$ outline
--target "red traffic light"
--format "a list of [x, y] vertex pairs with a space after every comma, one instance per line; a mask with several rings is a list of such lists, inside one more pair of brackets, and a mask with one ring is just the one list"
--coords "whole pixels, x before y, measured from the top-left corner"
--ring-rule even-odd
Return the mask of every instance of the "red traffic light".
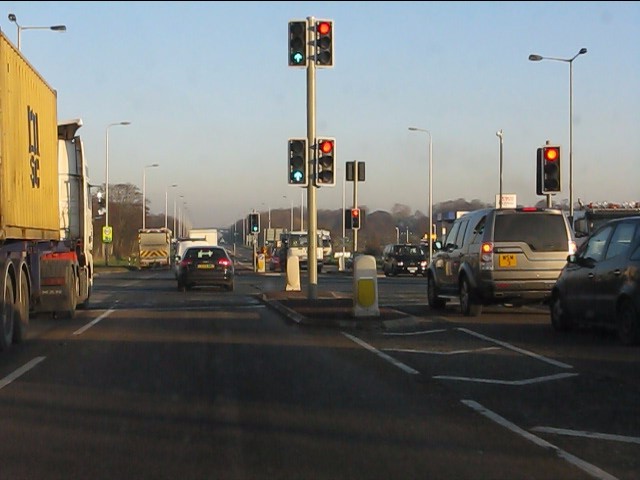
[[557, 160], [559, 156], [559, 152], [558, 148], [554, 147], [545, 147], [544, 150], [544, 160], [553, 162]]
[[359, 209], [352, 209], [352, 216], [356, 217], [359, 216]]
[[325, 141], [321, 141], [319, 147], [321, 152], [326, 153], [324, 154], [331, 153], [333, 150], [333, 142], [329, 140], [323, 140]]
[[324, 21], [317, 23], [317, 32], [322, 35], [326, 35], [330, 33], [331, 29], [331, 22]]

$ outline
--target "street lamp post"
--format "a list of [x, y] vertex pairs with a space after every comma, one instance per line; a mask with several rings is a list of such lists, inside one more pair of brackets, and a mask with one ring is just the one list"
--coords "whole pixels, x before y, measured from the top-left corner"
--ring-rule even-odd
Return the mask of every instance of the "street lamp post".
[[47, 30], [58, 31], [62, 32], [66, 31], [66, 25], [41, 26], [20, 26], [17, 21], [16, 15], [10, 12], [8, 16], [9, 21], [15, 23], [17, 30], [17, 47], [20, 52], [20, 48], [21, 30], [34, 30], [36, 29], [41, 30]]
[[[130, 125], [131, 122], [127, 121], [119, 122], [108, 124], [106, 128], [105, 141], [105, 227], [109, 228], [109, 159], [109, 129], [114, 126], [122, 125], [123, 126]], [[109, 262], [109, 246], [107, 245], [105, 249], [105, 265], [108, 266]]]
[[[178, 186], [177, 184], [172, 184], [165, 189], [165, 225], [164, 223], [165, 229], [168, 227], [168, 189], [170, 188], [174, 188]], [[175, 236], [175, 226], [173, 232]]]
[[502, 129], [497, 131], [495, 135], [499, 137], [499, 179], [499, 208], [502, 209], [503, 205], [503, 146], [503, 131]]
[[[293, 231], [294, 225], [293, 227], [294, 217], [294, 212], [293, 199], [290, 199], [290, 231]], [[287, 199], [288, 198], [287, 196], [283, 196], [283, 198]]]
[[569, 63], [570, 71], [569, 84], [569, 137], [569, 201], [570, 211], [569, 213], [570, 221], [573, 222], [574, 211], [573, 196], [573, 67], [573, 61], [579, 56], [587, 53], [587, 48], [582, 47], [573, 57], [567, 59], [550, 57], [544, 57], [540, 55], [534, 54], [529, 55], [528, 59], [531, 61], [552, 60]]
[[429, 219], [428, 232], [429, 243], [428, 254], [429, 263], [431, 263], [432, 257], [433, 246], [432, 245], [432, 224], [433, 226], [432, 213], [433, 208], [432, 201], [432, 196], [433, 176], [432, 172], [433, 168], [432, 149], [432, 136], [430, 131], [425, 129], [414, 127], [409, 127], [409, 131], [417, 131], [426, 133], [429, 137], [429, 163], [428, 168], [429, 172], [428, 195], [428, 215]]
[[146, 182], [146, 169], [151, 168], [158, 167], [160, 164], [154, 163], [155, 164], [146, 165], [143, 169], [143, 180], [142, 203], [142, 229], [146, 229], [146, 200], [145, 196]]

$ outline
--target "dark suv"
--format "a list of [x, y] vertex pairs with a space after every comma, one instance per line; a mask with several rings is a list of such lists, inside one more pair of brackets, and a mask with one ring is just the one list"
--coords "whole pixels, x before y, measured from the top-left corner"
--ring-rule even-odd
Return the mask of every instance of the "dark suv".
[[428, 261], [427, 260], [428, 256], [423, 246], [412, 244], [391, 244], [384, 247], [382, 255], [382, 269], [385, 276], [395, 276], [401, 274], [422, 275], [426, 275]]
[[453, 297], [459, 298], [462, 314], [469, 316], [481, 315], [482, 305], [501, 304], [518, 305], [548, 301], [553, 287], [567, 260], [567, 256], [575, 252], [575, 242], [568, 222], [562, 210], [528, 207], [513, 209], [483, 209], [465, 214], [455, 221], [446, 238], [444, 246], [433, 255], [427, 272], [428, 282], [427, 294], [429, 305], [436, 309], [444, 307], [447, 300]]

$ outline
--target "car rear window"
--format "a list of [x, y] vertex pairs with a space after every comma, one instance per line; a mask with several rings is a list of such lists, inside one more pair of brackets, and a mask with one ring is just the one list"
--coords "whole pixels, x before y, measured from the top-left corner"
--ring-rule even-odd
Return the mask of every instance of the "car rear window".
[[194, 260], [195, 259], [199, 259], [216, 260], [226, 257], [224, 251], [218, 248], [208, 248], [190, 248], [185, 254], [185, 258]]
[[568, 236], [564, 217], [560, 215], [537, 212], [528, 212], [503, 215], [497, 215], [495, 219], [494, 236], [494, 242], [524, 242], [534, 251], [544, 252], [549, 251], [565, 251], [568, 247]]

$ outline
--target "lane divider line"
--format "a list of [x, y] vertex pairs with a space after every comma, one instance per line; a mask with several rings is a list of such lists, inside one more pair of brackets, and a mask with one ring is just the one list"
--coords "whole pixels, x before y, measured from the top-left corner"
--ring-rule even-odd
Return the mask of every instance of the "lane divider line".
[[506, 380], [489, 379], [466, 377], [440, 375], [434, 376], [431, 378], [438, 379], [473, 382], [480, 383], [506, 385], [519, 386], [532, 384], [578, 376], [580, 374], [574, 373], [561, 373], [552, 375], [544, 376], [521, 380], [508, 381]]
[[363, 347], [388, 362], [404, 371], [405, 373], [414, 374], [419, 374], [420, 372], [414, 369], [394, 358], [386, 354], [367, 343], [357, 337], [354, 336], [343, 331], [342, 334], [351, 340], [355, 343]]
[[608, 440], [629, 443], [640, 444], [640, 437], [634, 437], [612, 434], [564, 429], [550, 427], [538, 426], [531, 429], [532, 431], [562, 435], [604, 440]]
[[476, 337], [499, 345], [505, 348], [553, 365], [561, 368], [572, 369], [573, 366], [548, 358], [530, 351], [519, 348], [506, 342], [500, 341], [484, 335], [465, 328], [457, 328], [461, 331]]
[[83, 333], [90, 328], [108, 316], [113, 312], [116, 311], [113, 309], [109, 309], [99, 316], [84, 326], [74, 332], [73, 331], [73, 335], [79, 335]]
[[543, 448], [553, 450], [559, 458], [563, 459], [595, 478], [601, 480], [618, 480], [617, 478], [596, 466], [585, 461], [565, 451], [541, 438], [530, 433], [473, 400], [461, 400], [461, 402], [492, 421], [508, 429], [526, 439]]
[[40, 357], [36, 357], [24, 365], [2, 379], [0, 381], [0, 389], [4, 388], [17, 378], [26, 373], [33, 368], [38, 364], [43, 361], [47, 357], [41, 356]]

